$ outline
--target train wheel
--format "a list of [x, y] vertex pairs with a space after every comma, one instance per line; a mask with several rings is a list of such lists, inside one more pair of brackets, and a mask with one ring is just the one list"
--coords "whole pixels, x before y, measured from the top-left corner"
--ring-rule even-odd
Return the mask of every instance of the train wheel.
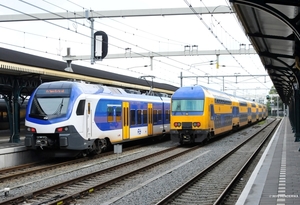
[[211, 133], [208, 133], [206, 139], [204, 140], [204, 144], [208, 143], [211, 139], [212, 137]]
[[94, 155], [100, 154], [102, 151], [102, 145], [101, 140], [95, 140], [93, 144], [91, 154]]
[[109, 139], [106, 138], [106, 139], [101, 140], [101, 149], [102, 151], [106, 151], [111, 145]]

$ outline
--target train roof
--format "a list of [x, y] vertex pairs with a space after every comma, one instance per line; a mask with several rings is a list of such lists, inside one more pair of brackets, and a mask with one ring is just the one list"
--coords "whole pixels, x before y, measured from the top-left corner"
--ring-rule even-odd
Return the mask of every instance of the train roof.
[[176, 90], [172, 96], [172, 99], [196, 99], [203, 98], [209, 96], [220, 99], [225, 99], [227, 100], [240, 102], [245, 103], [254, 103], [258, 105], [262, 105], [262, 104], [248, 100], [244, 98], [232, 95], [224, 92], [198, 85], [193, 85], [195, 86], [188, 86], [182, 87]]
[[198, 85], [194, 85], [196, 86], [188, 86], [182, 87], [176, 90], [172, 96], [173, 99], [177, 98], [181, 98], [192, 99], [202, 98], [206, 96], [216, 97], [221, 98], [230, 98], [230, 95], [226, 93], [216, 90], [202, 86]]
[[106, 86], [99, 84], [91, 84], [79, 81], [55, 81], [53, 82], [49, 82], [41, 84], [38, 88], [47, 89], [70, 89], [76, 87], [81, 93], [94, 95], [95, 94], [102, 94], [118, 96], [130, 97], [135, 98], [138, 96], [139, 99], [155, 99], [160, 98], [165, 100], [170, 99], [165, 96], [158, 96], [148, 95], [142, 94], [138, 92], [132, 92], [132, 90], [126, 90], [121, 88]]

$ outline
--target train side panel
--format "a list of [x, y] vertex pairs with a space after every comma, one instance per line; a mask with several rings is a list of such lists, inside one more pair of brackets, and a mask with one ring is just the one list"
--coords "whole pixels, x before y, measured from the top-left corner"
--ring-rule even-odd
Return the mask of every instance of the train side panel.
[[231, 131], [233, 127], [232, 128], [233, 123], [232, 106], [232, 102], [229, 100], [220, 100], [219, 102], [217, 97], [215, 100], [214, 109], [214, 113], [213, 111], [212, 115], [214, 122], [214, 135], [218, 135], [223, 133]]
[[[145, 138], [151, 136], [155, 136], [163, 134], [168, 134], [170, 129], [169, 126], [169, 111], [170, 107], [168, 102], [163, 103], [158, 101], [154, 101], [150, 102], [146, 101], [139, 101], [131, 99], [122, 99], [104, 98], [98, 101], [97, 104], [93, 109], [95, 110], [94, 120], [91, 124], [92, 130], [92, 136], [99, 138], [105, 138], [109, 139], [112, 144], [120, 143], [125, 141], [134, 140]], [[124, 129], [129, 129], [128, 133], [123, 132]]]

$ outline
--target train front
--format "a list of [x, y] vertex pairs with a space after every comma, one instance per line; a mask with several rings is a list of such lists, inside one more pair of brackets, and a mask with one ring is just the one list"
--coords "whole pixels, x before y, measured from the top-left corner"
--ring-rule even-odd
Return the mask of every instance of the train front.
[[[55, 82], [45, 83], [39, 86], [32, 95], [29, 100], [26, 113], [25, 124], [26, 128], [25, 139], [25, 145], [28, 149], [41, 150], [46, 156], [55, 157], [69, 157], [69, 155], [78, 155], [78, 150], [82, 149], [83, 139], [78, 132], [76, 128], [79, 120], [72, 120], [71, 116], [79, 95], [82, 93], [78, 86], [73, 86], [77, 83], [58, 81], [60, 82]], [[70, 136], [75, 140], [70, 140]], [[71, 150], [73, 150], [73, 154]]]
[[196, 142], [201, 142], [205, 140], [208, 136], [209, 130], [208, 126], [209, 120], [209, 111], [208, 106], [206, 106], [205, 90], [199, 86], [191, 86], [187, 87], [182, 87], [177, 90], [172, 96], [171, 103], [171, 131], [170, 129], [171, 137], [172, 142], [178, 142], [181, 144], [188, 144]]

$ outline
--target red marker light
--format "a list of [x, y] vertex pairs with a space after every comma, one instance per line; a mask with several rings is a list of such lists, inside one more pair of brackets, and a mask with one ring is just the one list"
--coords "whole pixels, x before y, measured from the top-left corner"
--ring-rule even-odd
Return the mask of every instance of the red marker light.
[[59, 128], [57, 128], [56, 131], [58, 132], [62, 132], [63, 130], [63, 128], [61, 127]]

